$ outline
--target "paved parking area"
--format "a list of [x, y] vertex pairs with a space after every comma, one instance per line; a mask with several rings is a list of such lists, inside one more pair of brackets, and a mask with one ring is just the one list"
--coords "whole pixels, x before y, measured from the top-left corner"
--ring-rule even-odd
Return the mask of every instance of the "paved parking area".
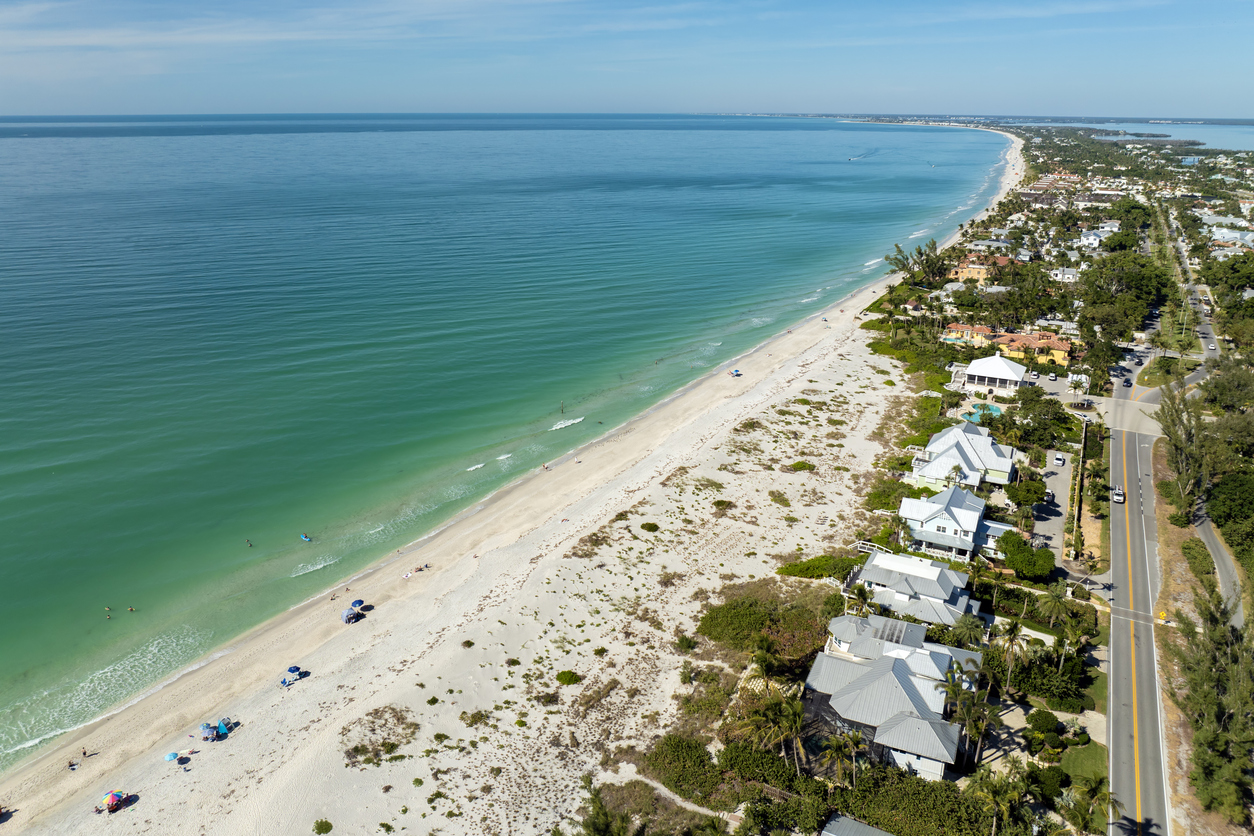
[[1047, 488], [1054, 492], [1054, 503], [1035, 505], [1034, 512], [1035, 527], [1034, 534], [1044, 540], [1044, 545], [1054, 551], [1056, 556], [1060, 556], [1063, 547], [1065, 521], [1068, 511], [1067, 507], [1074, 456], [1070, 453], [1063, 453], [1065, 463], [1061, 468], [1053, 465], [1055, 452], [1051, 450], [1047, 455], [1046, 464], [1042, 471]]

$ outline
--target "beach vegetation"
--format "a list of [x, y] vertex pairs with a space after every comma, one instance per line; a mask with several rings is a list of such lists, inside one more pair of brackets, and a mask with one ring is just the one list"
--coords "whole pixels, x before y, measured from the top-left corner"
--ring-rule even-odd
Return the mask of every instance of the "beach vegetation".
[[394, 828], [391, 824], [384, 822], [379, 823], [379, 828], [382, 832], [389, 833], [394, 832]]
[[333, 829], [333, 826], [331, 822], [325, 819], [318, 819], [313, 824], [313, 832], [322, 836], [331, 833]]
[[604, 656], [608, 651], [604, 646], [595, 648], [592, 652], [594, 656], [599, 657]]
[[843, 582], [855, 568], [865, 562], [865, 558], [861, 559], [830, 554], [822, 554], [812, 558], [800, 560], [780, 566], [776, 571], [778, 575], [811, 579], [836, 578]]
[[771, 500], [772, 501], [784, 507], [791, 507], [791, 503], [787, 496], [780, 490], [770, 490], [768, 495]]
[[804, 460], [799, 460], [790, 465], [790, 469], [796, 472], [811, 471], [816, 470], [816, 466], [812, 463]]
[[439, 697], [433, 696], [426, 701], [428, 705], [433, 706], [440, 702]]
[[727, 512], [736, 507], [734, 501], [719, 499], [712, 502], [715, 509], [714, 515], [716, 518], [724, 516]]
[[640, 524], [640, 528], [645, 531], [651, 533], [657, 532], [659, 529], [659, 524], [652, 522], [645, 522]]
[[676, 649], [681, 653], [688, 653], [696, 649], [698, 645], [696, 639], [685, 634], [681, 633], [677, 638], [675, 645]]
[[559, 684], [568, 686], [577, 684], [582, 681], [582, 676], [570, 670], [563, 670], [556, 674], [555, 679]]
[[474, 642], [468, 639], [461, 642], [461, 646], [466, 649], [472, 648], [474, 646]]
[[750, 419], [743, 422], [736, 427], [735, 431], [746, 433], [754, 431], [763, 428], [763, 424], [755, 419]]

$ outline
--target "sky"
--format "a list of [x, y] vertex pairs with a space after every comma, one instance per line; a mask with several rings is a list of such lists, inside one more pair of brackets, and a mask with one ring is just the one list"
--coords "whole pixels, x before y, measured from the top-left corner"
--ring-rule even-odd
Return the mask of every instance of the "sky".
[[787, 112], [1254, 118], [1254, 88], [1248, 46], [1254, 0], [1094, 0], [975, 2], [960, 0], [641, 2], [626, 0], [71, 0], [0, 0], [0, 115], [420, 112], [613, 112], [646, 113]]

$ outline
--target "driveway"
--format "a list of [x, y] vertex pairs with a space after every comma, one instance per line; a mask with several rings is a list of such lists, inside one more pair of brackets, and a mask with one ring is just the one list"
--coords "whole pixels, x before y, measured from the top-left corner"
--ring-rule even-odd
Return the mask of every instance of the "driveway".
[[1044, 545], [1060, 557], [1063, 548], [1065, 520], [1068, 512], [1069, 487], [1072, 476], [1072, 462], [1074, 455], [1068, 452], [1063, 453], [1066, 464], [1060, 468], [1053, 465], [1054, 451], [1048, 451], [1045, 467], [1042, 472], [1047, 488], [1054, 492], [1054, 502], [1047, 504], [1039, 504], [1034, 507], [1035, 535], [1044, 539]]

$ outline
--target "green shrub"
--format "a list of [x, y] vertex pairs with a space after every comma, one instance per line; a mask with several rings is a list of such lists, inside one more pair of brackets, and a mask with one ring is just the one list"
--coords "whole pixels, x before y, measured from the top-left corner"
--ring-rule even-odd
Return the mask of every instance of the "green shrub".
[[1062, 795], [1062, 790], [1070, 784], [1070, 777], [1060, 766], [1052, 765], [1043, 769], [1031, 762], [1028, 766], [1028, 778], [1032, 793], [1040, 803], [1052, 806], [1053, 802]]
[[1091, 741], [1090, 735], [1085, 732], [1080, 732], [1075, 737], [1075, 745], [1082, 746], [1089, 744]]
[[603, 647], [598, 647], [593, 650], [593, 655], [597, 657], [603, 656], [608, 652], [607, 648]]
[[698, 645], [697, 641], [692, 637], [682, 633], [676, 640], [676, 649], [683, 653], [688, 653], [695, 649]]
[[702, 740], [669, 733], [660, 739], [644, 758], [646, 773], [680, 796], [700, 803], [705, 802], [721, 783], [721, 776]]
[[844, 614], [846, 606], [846, 602], [843, 596], [839, 593], [833, 593], [824, 599], [821, 611], [821, 617], [826, 620], [838, 617]]
[[659, 524], [652, 522], [645, 522], [640, 525], [640, 528], [645, 531], [651, 533], [659, 531]]
[[472, 648], [474, 645], [474, 641], [467, 639], [469, 640], [465, 640], [461, 643], [463, 648], [468, 649]]
[[770, 490], [768, 495], [772, 501], [784, 507], [791, 507], [791, 502], [783, 492], [778, 490]]
[[521, 664], [520, 660], [516, 658], [508, 658], [505, 664], [510, 667], [517, 666]]
[[1186, 528], [1192, 524], [1192, 519], [1189, 513], [1177, 511], [1168, 515], [1168, 520], [1171, 525], [1180, 528]]
[[863, 562], [853, 558], [823, 554], [806, 560], [797, 561], [780, 567], [776, 570], [777, 574], [787, 576], [815, 579], [831, 577], [844, 581], [855, 568]]
[[731, 600], [710, 608], [702, 617], [697, 628], [697, 633], [735, 650], [749, 650], [754, 638], [769, 626], [774, 609], [760, 600], [745, 597]]
[[562, 685], [575, 685], [582, 681], [582, 676], [570, 670], [563, 670], [558, 673], [555, 678], [558, 683]]
[[1061, 723], [1055, 714], [1043, 709], [1035, 709], [1028, 715], [1027, 720], [1030, 727], [1036, 732], [1040, 734], [1046, 734], [1055, 732]]
[[803, 471], [812, 471], [816, 470], [816, 466], [814, 464], [804, 461], [798, 461], [789, 466], [791, 469], [798, 472]]
[[427, 704], [433, 706], [439, 703], [439, 697], [433, 696], [427, 700]]
[[313, 827], [313, 832], [316, 834], [327, 834], [331, 832], [334, 826], [327, 820], [323, 819], [319, 819], [314, 822]]
[[1044, 734], [1043, 739], [1046, 746], [1051, 749], [1060, 750], [1065, 749], [1066, 745], [1057, 733], [1052, 731]]
[[1199, 580], [1213, 575], [1215, 570], [1213, 559], [1202, 540], [1193, 536], [1183, 542], [1181, 548], [1191, 570]]

